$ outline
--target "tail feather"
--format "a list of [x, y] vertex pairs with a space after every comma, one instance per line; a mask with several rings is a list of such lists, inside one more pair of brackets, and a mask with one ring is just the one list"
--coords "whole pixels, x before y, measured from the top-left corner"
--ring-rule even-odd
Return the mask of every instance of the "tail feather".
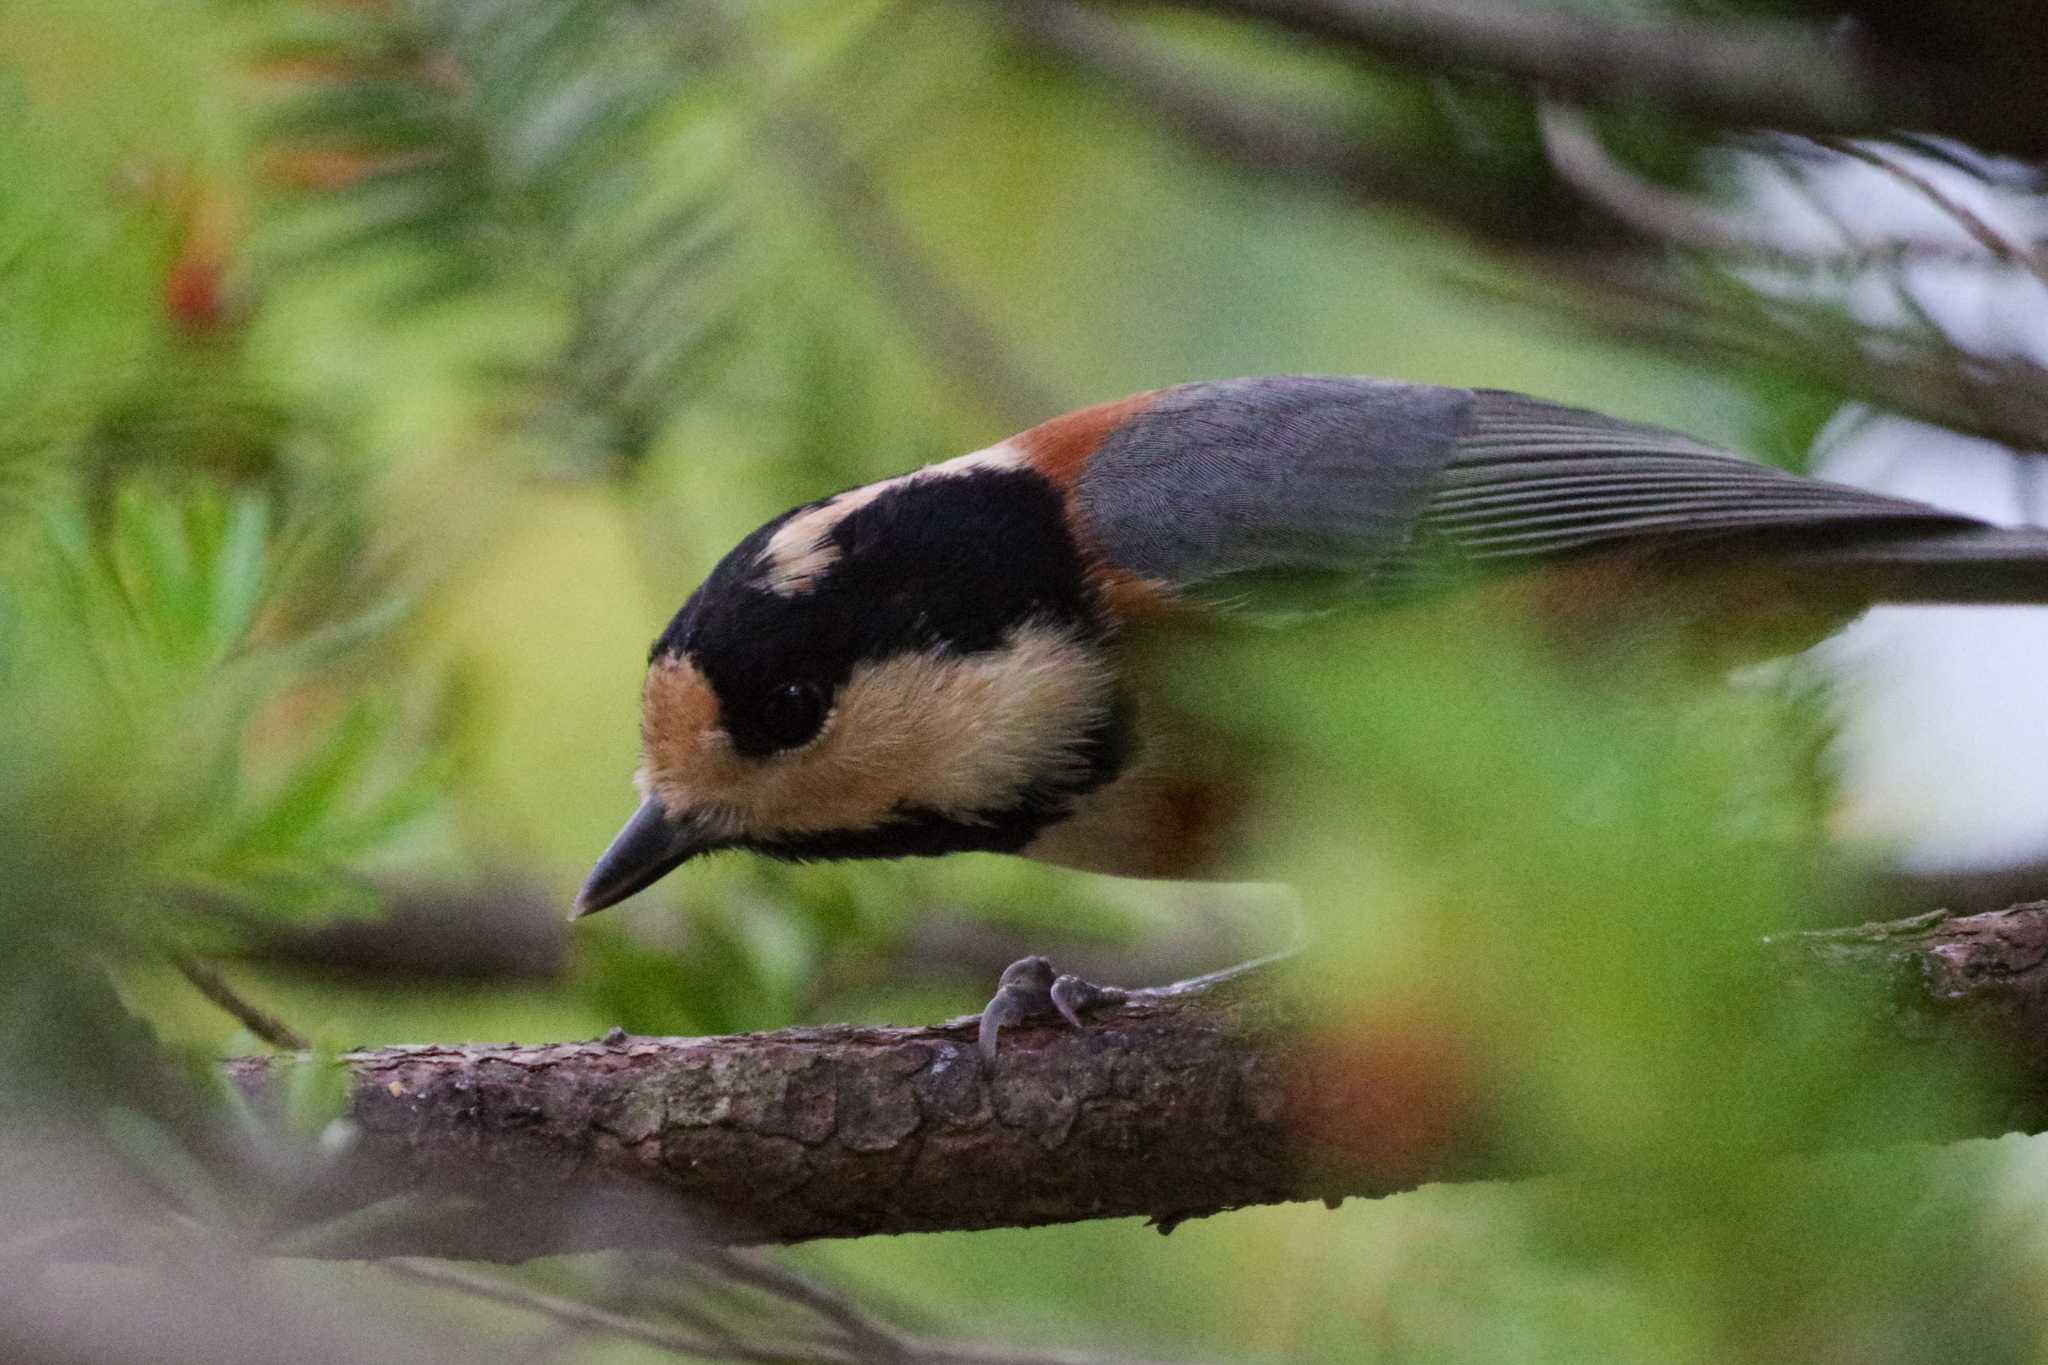
[[1997, 604], [2048, 605], [2048, 527], [2003, 528], [1986, 525], [1862, 537], [1848, 543], [1819, 548], [1796, 557], [1802, 561], [1837, 569], [1872, 570], [1878, 602], [1897, 604]]

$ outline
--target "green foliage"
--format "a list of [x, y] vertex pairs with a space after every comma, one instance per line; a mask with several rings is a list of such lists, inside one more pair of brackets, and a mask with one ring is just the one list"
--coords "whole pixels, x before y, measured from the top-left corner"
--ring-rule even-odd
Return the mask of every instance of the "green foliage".
[[[127, 944], [193, 935], [202, 909], [292, 918], [368, 905], [352, 870], [414, 825], [429, 803], [437, 761], [424, 708], [403, 710], [346, 680], [384, 649], [411, 604], [384, 558], [365, 543], [360, 484], [339, 457], [340, 435], [320, 406], [290, 407], [248, 353], [235, 305], [227, 196], [196, 112], [179, 117], [169, 138], [139, 154], [120, 141], [149, 123], [127, 105], [147, 84], [83, 111], [12, 70], [0, 76], [0, 337], [0, 445], [15, 501], [0, 507], [0, 682], [19, 784], [0, 794], [14, 821], [92, 872], [77, 898], [81, 915], [105, 908]], [[27, 50], [53, 58], [119, 32], [141, 41], [162, 35], [159, 15], [138, 27], [102, 6], [83, 5], [62, 24], [29, 25]], [[195, 26], [165, 71], [174, 87], [229, 47], [221, 31]], [[206, 933], [226, 943], [231, 919], [211, 913]]]
[[[393, 767], [389, 759], [400, 716], [387, 701], [321, 699], [317, 680], [344, 659], [359, 660], [404, 613], [403, 598], [389, 598], [365, 613], [325, 620], [292, 593], [327, 589], [299, 580], [293, 538], [274, 530], [268, 503], [257, 494], [205, 489], [175, 495], [133, 484], [117, 491], [102, 529], [79, 499], [45, 508], [38, 553], [21, 565], [12, 683], [18, 696], [50, 672], [76, 680], [70, 703], [87, 706], [122, 757], [118, 788], [148, 842], [135, 855], [167, 910], [207, 905], [253, 914], [292, 917], [368, 907], [346, 871], [399, 836], [429, 808], [436, 759], [430, 746]], [[251, 731], [301, 712], [305, 732], [263, 754], [250, 740]]]
[[[187, 1059], [163, 1048], [108, 973], [159, 960], [164, 947], [235, 948], [255, 919], [278, 923], [373, 907], [360, 872], [419, 830], [439, 787], [438, 718], [363, 678], [388, 665], [413, 601], [364, 530], [364, 493], [324, 407], [290, 407], [245, 348], [222, 198], [201, 135], [129, 115], [138, 90], [116, 80], [89, 110], [24, 69], [0, 71], [0, 627], [0, 929], [10, 945], [0, 969], [0, 1090], [7, 1094], [6, 1234], [41, 1235], [72, 1220], [156, 1227], [172, 1247], [196, 1224], [254, 1228], [325, 1168], [314, 1157], [338, 1096], [287, 1096], [285, 1124], [248, 1113], [207, 1056]], [[57, 63], [116, 33], [140, 43], [162, 37], [160, 12], [140, 20], [89, 3], [31, 24], [0, 13], [0, 29]], [[174, 74], [204, 66], [213, 31], [204, 41], [162, 64]], [[122, 140], [140, 127], [161, 137], [141, 153]]]
[[[211, 1065], [194, 1071], [192, 1085], [206, 1122], [180, 1124], [119, 1104], [97, 1112], [97, 1135], [133, 1176], [148, 1184], [169, 1216], [208, 1230], [206, 1234], [255, 1248], [275, 1244], [283, 1253], [320, 1235], [304, 1227], [304, 1204], [347, 1160], [357, 1133], [345, 1114], [348, 1075], [331, 1051], [315, 1050], [257, 1103]], [[181, 1231], [174, 1225], [151, 1230], [166, 1254], [178, 1254]]]
[[284, 72], [309, 68], [312, 75], [284, 81], [265, 137], [277, 173], [301, 188], [284, 228], [290, 263], [404, 262], [391, 301], [414, 308], [482, 290], [532, 290], [565, 313], [567, 335], [541, 366], [517, 364], [500, 376], [571, 462], [640, 457], [675, 408], [702, 390], [740, 298], [732, 251], [733, 215], [707, 169], [726, 165], [715, 121], [707, 117], [702, 79], [663, 20], [637, 7], [536, 6], [520, 0], [415, 0], [390, 6], [291, 8], [265, 53]]
[[52, 128], [32, 114], [19, 74], [0, 68], [0, 205], [0, 517], [14, 511], [32, 486], [36, 462], [53, 444], [84, 429], [124, 382], [135, 358], [147, 346], [151, 332], [149, 264], [162, 232], [151, 223], [98, 219], [87, 166], [62, 155]]
[[[760, 61], [728, 64], [688, 6], [499, 0], [80, 2], [23, 20], [1, 10], [0, 103], [0, 859], [1, 1233], [83, 1211], [147, 1223], [183, 1271], [221, 1234], [266, 1244], [347, 1148], [335, 1071], [297, 1067], [282, 1123], [218, 1081], [209, 1054], [252, 1045], [201, 1001], [136, 969], [167, 944], [231, 953], [263, 929], [376, 908], [365, 879], [528, 879], [561, 904], [629, 801], [635, 675], [659, 623], [736, 536], [798, 500], [1006, 435], [903, 320], [919, 309], [808, 194], [804, 156], [759, 131], [761, 102], [797, 103], [840, 137], [881, 209], [1033, 376], [1080, 402], [1201, 375], [1304, 369], [1513, 385], [1727, 438], [1762, 429], [1789, 461], [1828, 397], [1812, 380], [1774, 378], [1749, 405], [1726, 379], [1576, 342], [1443, 285], [1473, 260], [1427, 231], [1210, 170], [1123, 105], [1018, 57], [979, 7], [728, 7]], [[1844, 914], [1823, 699], [1797, 671], [1727, 689], [1688, 679], [1656, 638], [1565, 661], [1489, 618], [1376, 631], [1333, 619], [1190, 660], [1188, 687], [1294, 758], [1294, 786], [1271, 794], [1274, 868], [1300, 884], [1323, 970], [1303, 983], [1334, 1024], [1402, 1012], [1495, 1058], [1515, 1155], [1569, 1179], [1211, 1219], [1162, 1239], [1132, 1224], [811, 1249], [865, 1292], [973, 1332], [1215, 1359], [2019, 1359], [2039, 1275], [1994, 1234], [2014, 1173], [1983, 1153], [1761, 1161], [1754, 1142], [1816, 1150], [1976, 1101], [1965, 1082], [1908, 1068], [1820, 1004], [1785, 1007], [1760, 975], [1757, 936]], [[399, 967], [343, 986], [316, 974], [268, 978], [309, 1033], [346, 1042], [744, 1029], [844, 1017], [915, 1019], [977, 1007], [991, 982], [973, 953], [919, 955], [919, 918], [974, 922], [998, 957], [1068, 935], [1139, 949], [1211, 892], [1128, 893], [999, 860], [792, 869], [736, 858], [712, 862], [573, 932], [574, 968], [559, 982], [431, 987]], [[1378, 82], [1206, 20], [1182, 34], [1224, 85], [1334, 95], [1360, 126], [1508, 186], [1547, 184], [1519, 93], [1436, 81]], [[1678, 180], [1684, 145], [1645, 132], [1631, 155]], [[323, 1266], [296, 1286], [359, 1300], [360, 1285]], [[534, 487], [538, 450], [551, 468], [624, 477]], [[206, 1040], [205, 1061], [176, 1057], [152, 1033]]]
[[730, 1033], [777, 1026], [809, 1015], [834, 978], [848, 965], [888, 957], [901, 949], [904, 886], [834, 868], [749, 867], [728, 865], [717, 892], [690, 896], [673, 943], [600, 928], [589, 937], [581, 993], [602, 1016], [636, 1033]]
[[[1694, 1342], [1712, 1358], [1804, 1358], [1803, 1333], [1825, 1333], [1834, 1313], [1888, 1312], [1900, 1343], [1961, 1333], [1993, 1350], [2011, 1324], [1975, 1321], [1980, 1304], [1950, 1260], [1976, 1193], [1957, 1175], [1956, 1222], [1900, 1225], [1935, 1169], [1919, 1155], [1788, 1165], [1765, 1154], [1851, 1149], [1918, 1121], [1934, 1129], [1978, 1103], [1969, 1075], [1905, 1060], [1868, 1029], [1864, 1003], [1787, 990], [1782, 963], [1759, 950], [1764, 935], [1829, 918], [1835, 893], [1815, 765], [1815, 706], [1802, 689], [1756, 681], [1730, 689], [1645, 624], [1612, 646], [1562, 653], [1509, 619], [1423, 607], [1404, 623], [1294, 631], [1200, 673], [1192, 687], [1244, 714], [1267, 742], [1290, 746], [1299, 782], [1275, 795], [1282, 854], [1303, 888], [1321, 950], [1308, 982], [1334, 1030], [1389, 1020], [1484, 1061], [1488, 1090], [1506, 1108], [1510, 1164], [1577, 1174], [1518, 1203], [1538, 1239], [1529, 1252], [1559, 1275], [1594, 1266], [1610, 1277], [1604, 1311], [1641, 1314], [1672, 1305], [1655, 1339]], [[1472, 1358], [1513, 1359], [1586, 1330], [1579, 1322], [1473, 1350]], [[1860, 1284], [1839, 1258], [1893, 1227]], [[1759, 1323], [1754, 1304], [1779, 1301], [1783, 1318]], [[1888, 1347], [1868, 1359], [1914, 1359]]]

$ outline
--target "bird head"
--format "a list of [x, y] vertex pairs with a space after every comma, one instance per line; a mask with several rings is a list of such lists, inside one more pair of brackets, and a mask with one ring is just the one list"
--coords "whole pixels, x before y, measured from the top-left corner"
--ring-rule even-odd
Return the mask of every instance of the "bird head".
[[1122, 760], [1122, 726], [1104, 611], [1057, 487], [1008, 443], [802, 506], [760, 527], [725, 556], [654, 643], [643, 687], [641, 806], [599, 861], [577, 900], [578, 916], [618, 903], [697, 854], [737, 848], [784, 859], [871, 858], [1022, 849], [1082, 796], [1114, 778]]

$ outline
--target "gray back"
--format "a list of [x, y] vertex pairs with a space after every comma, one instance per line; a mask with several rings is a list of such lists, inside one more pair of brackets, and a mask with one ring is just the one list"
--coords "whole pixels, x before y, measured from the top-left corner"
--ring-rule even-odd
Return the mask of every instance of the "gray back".
[[1110, 435], [1092, 456], [1079, 482], [1077, 505], [1109, 559], [1124, 569], [1180, 587], [1279, 569], [1310, 573], [1362, 573], [1405, 546], [1468, 418], [1473, 396], [1466, 390], [1341, 377], [1281, 376], [1189, 384], [1167, 392], [1148, 409]]

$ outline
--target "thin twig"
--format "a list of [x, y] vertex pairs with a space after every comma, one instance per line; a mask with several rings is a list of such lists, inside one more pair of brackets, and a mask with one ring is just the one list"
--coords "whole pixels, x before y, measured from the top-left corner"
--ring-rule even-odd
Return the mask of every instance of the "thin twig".
[[1851, 132], [1886, 126], [1938, 126], [1944, 122], [1907, 73], [1880, 71], [1851, 45], [1832, 40], [1818, 27], [1759, 22], [1639, 19], [1556, 5], [1501, 4], [1496, 0], [1179, 0], [1181, 6], [1262, 21], [1380, 57], [1402, 60], [1431, 71], [1462, 68], [1501, 71], [1583, 99], [1605, 102], [1640, 101], [1739, 125]]
[[[1969, 354], [1920, 298], [1902, 262], [1884, 275], [1891, 293], [1902, 310], [1925, 335], [1933, 361], [1946, 357], [1959, 385], [1957, 401], [1968, 406], [1974, 419], [1982, 423], [1989, 416], [1983, 395], [1970, 387], [1962, 370], [1962, 360]], [[1817, 183], [1811, 166], [1804, 164], [1789, 164], [1788, 176], [1810, 206], [1832, 226], [1843, 241], [1853, 247], [1862, 244], [1862, 232]], [[1813, 145], [1829, 150], [1823, 142], [1814, 138]]]
[[912, 1341], [889, 1332], [825, 1288], [794, 1274], [763, 1264], [721, 1266], [721, 1272], [740, 1278], [784, 1301], [796, 1303], [838, 1321], [849, 1339], [842, 1347], [808, 1348], [766, 1345], [709, 1322], [702, 1337], [491, 1275], [460, 1269], [428, 1258], [404, 1257], [379, 1263], [395, 1275], [529, 1311], [582, 1331], [613, 1335], [681, 1354], [759, 1365], [869, 1365], [894, 1360], [907, 1365], [1143, 1365], [1147, 1363], [1088, 1354], [1016, 1352], [1002, 1348]]
[[1765, 300], [1745, 293], [1747, 308], [1733, 309], [1721, 297], [1608, 260], [1551, 258], [1531, 265], [1573, 285], [1573, 293], [1504, 284], [1497, 278], [1457, 282], [1491, 300], [1575, 316], [1592, 333], [1635, 340], [1692, 355], [1704, 352], [1798, 376], [1837, 389], [1884, 409], [2021, 450], [2048, 449], [2048, 369], [2019, 356], [1986, 357], [1932, 345], [1921, 336], [1899, 330], [1859, 326], [1822, 304]]
[[1929, 258], [1958, 263], [1983, 260], [1979, 254], [1948, 243], [1915, 238], [1892, 238], [1854, 243], [1844, 251], [1818, 251], [1802, 248], [1774, 236], [1749, 216], [1725, 211], [1695, 196], [1664, 187], [1637, 175], [1605, 149], [1592, 122], [1580, 109], [1548, 99], [1537, 102], [1538, 125], [1547, 159], [1560, 178], [1632, 231], [1668, 245], [1786, 268], [1858, 269]]
[[917, 1353], [911, 1343], [858, 1310], [849, 1300], [825, 1286], [756, 1255], [739, 1251], [709, 1250], [696, 1258], [703, 1264], [730, 1279], [811, 1311], [842, 1333], [863, 1359], [878, 1362], [909, 1362]]
[[193, 956], [177, 950], [168, 952], [169, 960], [185, 979], [207, 999], [235, 1019], [253, 1035], [279, 1049], [289, 1051], [308, 1051], [311, 1045], [305, 1038], [279, 1018], [252, 1005], [231, 987], [218, 971]]
[[877, 177], [835, 133], [831, 119], [788, 82], [775, 80], [748, 33], [749, 12], [724, 0], [690, 9], [691, 40], [730, 71], [746, 94], [745, 111], [759, 140], [798, 173], [805, 192], [877, 287], [884, 301], [917, 340], [928, 359], [968, 393], [978, 395], [1006, 421], [1021, 426], [1043, 420], [1068, 406], [1026, 369], [999, 330], [915, 238], [877, 188]]
[[464, 1270], [428, 1258], [391, 1258], [379, 1263], [394, 1275], [442, 1287], [473, 1297], [527, 1310], [582, 1331], [612, 1335], [680, 1354], [743, 1362], [749, 1365], [819, 1365], [821, 1356], [755, 1347], [734, 1340], [699, 1337], [576, 1300], [511, 1282], [503, 1277]]
[[1778, 245], [1766, 241], [1750, 221], [1637, 176], [1607, 152], [1591, 122], [1580, 110], [1549, 100], [1537, 102], [1538, 127], [1548, 162], [1564, 181], [1635, 232], [1666, 243], [1721, 254], [1778, 253]]
[[2048, 285], [2048, 261], [2038, 251], [2018, 245], [1974, 211], [1911, 166], [1869, 144], [1841, 137], [1817, 136], [1811, 140], [1825, 149], [1875, 167], [1916, 192], [1955, 222], [1988, 253], [2000, 261], [2023, 268], [2044, 285]]
[[1136, 27], [1067, 0], [1002, 0], [991, 8], [1012, 35], [1099, 82], [1109, 98], [1134, 107], [1174, 136], [1227, 163], [1269, 175], [1284, 175], [1321, 189], [1419, 208], [1462, 221], [1493, 216], [1497, 197], [1489, 187], [1370, 145], [1346, 125], [1350, 112], [1340, 104], [1250, 97], [1241, 88], [1204, 80], [1181, 53]]

